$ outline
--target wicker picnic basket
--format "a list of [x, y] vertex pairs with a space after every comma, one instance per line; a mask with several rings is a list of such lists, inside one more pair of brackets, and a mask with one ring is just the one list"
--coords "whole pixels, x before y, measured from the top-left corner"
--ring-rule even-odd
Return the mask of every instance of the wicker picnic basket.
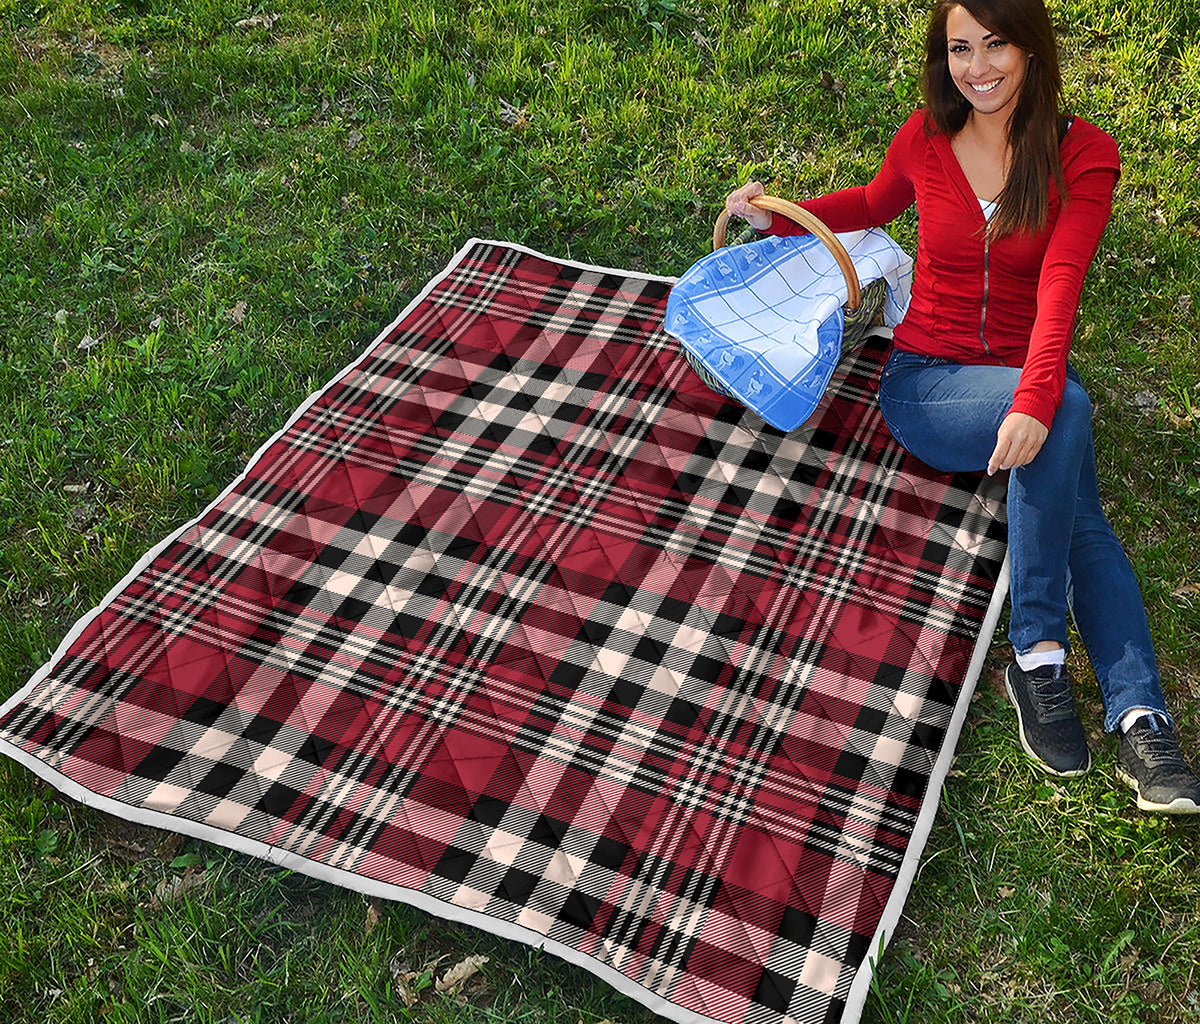
[[[817, 217], [801, 207], [785, 199], [768, 195], [760, 195], [750, 200], [751, 204], [759, 208], [784, 215], [798, 223], [816, 237], [829, 249], [844, 277], [849, 297], [842, 308], [844, 319], [842, 338], [842, 356], [861, 344], [868, 331], [878, 323], [887, 292], [886, 282], [882, 277], [872, 281], [864, 287], [860, 287], [858, 276], [850, 256], [834, 232]], [[739, 398], [711, 373], [688, 346], [684, 345], [683, 350], [686, 361], [710, 389], [735, 400]], [[715, 221], [712, 238], [714, 251], [725, 246], [729, 214], [723, 210]], [[735, 240], [735, 244], [761, 238], [749, 225]]]

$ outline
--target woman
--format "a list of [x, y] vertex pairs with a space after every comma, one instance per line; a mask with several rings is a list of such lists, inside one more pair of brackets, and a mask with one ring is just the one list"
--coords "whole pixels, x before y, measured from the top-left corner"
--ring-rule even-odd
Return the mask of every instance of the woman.
[[[899, 130], [874, 181], [801, 204], [839, 232], [884, 225], [916, 202], [920, 237], [911, 306], [894, 334], [895, 348], [882, 374], [879, 395], [884, 419], [901, 445], [934, 468], [948, 472], [1009, 470], [1008, 509], [1014, 661], [1006, 672], [1006, 687], [1017, 711], [1022, 746], [1046, 771], [1063, 777], [1084, 774], [1093, 760], [1076, 710], [1066, 664], [1068, 603], [1100, 683], [1108, 731], [1120, 730], [1118, 775], [1134, 788], [1141, 809], [1176, 814], [1200, 814], [1200, 782], [1183, 757], [1162, 695], [1143, 602], [1130, 565], [1099, 505], [1088, 396], [1067, 360], [1082, 283], [1109, 217], [1120, 164], [1115, 142], [1098, 127], [1060, 114], [1061, 85], [1054, 34], [1042, 0], [941, 0], [926, 33], [924, 104]], [[729, 195], [725, 207], [760, 230], [782, 235], [801, 233], [798, 225], [749, 204], [764, 188], [752, 181]]]

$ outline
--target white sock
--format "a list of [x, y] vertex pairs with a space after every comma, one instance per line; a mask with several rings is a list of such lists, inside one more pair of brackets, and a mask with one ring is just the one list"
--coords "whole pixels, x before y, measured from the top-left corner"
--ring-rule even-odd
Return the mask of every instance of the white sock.
[[1051, 650], [1016, 655], [1016, 661], [1020, 669], [1025, 672], [1030, 672], [1037, 668], [1049, 665], [1061, 665], [1065, 663], [1066, 652], [1064, 648], [1059, 647]]
[[1120, 721], [1120, 727], [1122, 732], [1126, 732], [1139, 720], [1143, 717], [1149, 717], [1153, 723], [1161, 722], [1161, 717], [1156, 713], [1143, 708], [1135, 708], [1126, 713]]

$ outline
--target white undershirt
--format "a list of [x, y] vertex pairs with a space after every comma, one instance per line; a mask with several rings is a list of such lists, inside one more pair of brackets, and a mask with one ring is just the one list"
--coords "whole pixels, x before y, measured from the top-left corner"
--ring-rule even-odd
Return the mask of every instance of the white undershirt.
[[997, 206], [997, 201], [990, 201], [977, 197], [984, 215], [985, 221], [990, 221], [996, 210]]

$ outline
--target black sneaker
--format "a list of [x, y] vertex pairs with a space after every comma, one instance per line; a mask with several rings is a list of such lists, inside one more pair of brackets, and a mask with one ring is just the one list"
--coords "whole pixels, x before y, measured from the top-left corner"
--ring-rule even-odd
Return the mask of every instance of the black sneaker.
[[1075, 709], [1069, 673], [1065, 665], [1043, 666], [1025, 673], [1015, 661], [1007, 668], [1005, 680], [1007, 692], [1017, 711], [1020, 738], [1023, 750], [1049, 773], [1062, 777], [1083, 775], [1091, 767], [1091, 755], [1082, 726]]
[[1156, 716], [1147, 714], [1141, 717], [1119, 738], [1117, 776], [1137, 792], [1137, 805], [1141, 810], [1173, 814], [1200, 814], [1200, 780], [1185, 761], [1172, 727]]

